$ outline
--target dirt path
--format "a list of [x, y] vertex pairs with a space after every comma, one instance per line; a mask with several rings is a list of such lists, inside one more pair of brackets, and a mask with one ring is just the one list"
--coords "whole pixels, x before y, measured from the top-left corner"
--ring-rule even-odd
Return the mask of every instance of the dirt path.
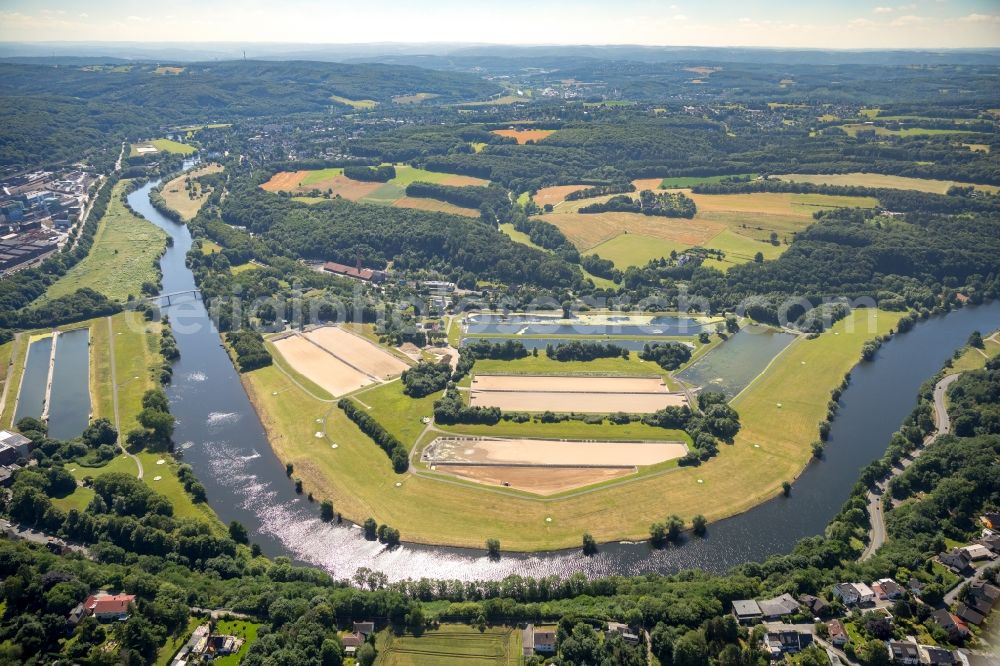
[[136, 456], [127, 451], [122, 441], [122, 436], [120, 423], [118, 399], [118, 386], [116, 376], [116, 368], [114, 348], [114, 334], [111, 317], [106, 317], [108, 327], [109, 339], [110, 367], [110, 372], [113, 402], [113, 410], [115, 427], [119, 434], [117, 444], [122, 452], [133, 460], [137, 467], [137, 479], [143, 479], [144, 475], [144, 470], [141, 460]]
[[914, 450], [910, 456], [893, 468], [889, 479], [878, 485], [867, 493], [868, 509], [871, 525], [868, 544], [860, 557], [861, 562], [870, 559], [874, 554], [887, 540], [884, 512], [882, 500], [884, 490], [891, 479], [897, 477], [911, 465], [925, 449], [942, 435], [950, 434], [951, 424], [945, 403], [946, 392], [952, 383], [957, 380], [961, 373], [944, 376], [936, 385], [933, 392], [934, 414], [936, 430], [927, 437], [921, 447]]

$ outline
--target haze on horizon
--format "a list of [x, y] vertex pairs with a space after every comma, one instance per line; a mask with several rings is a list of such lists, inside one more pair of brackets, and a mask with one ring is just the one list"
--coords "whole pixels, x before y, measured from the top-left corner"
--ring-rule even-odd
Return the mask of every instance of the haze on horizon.
[[323, 44], [382, 42], [533, 44], [612, 44], [870, 49], [901, 48], [1000, 48], [1000, 4], [995, 0], [846, 0], [840, 2], [804, 3], [787, 0], [738, 2], [731, 0], [623, 0], [619, 2], [547, 0], [469, 3], [456, 0], [428, 0], [422, 3], [388, 0], [378, 3], [307, 0], [288, 0], [277, 5], [263, 0], [166, 0], [154, 4], [120, 0], [97, 3], [81, 0], [5, 0], [0, 6], [0, 41], [35, 42], [66, 41], [189, 42], [273, 42]]

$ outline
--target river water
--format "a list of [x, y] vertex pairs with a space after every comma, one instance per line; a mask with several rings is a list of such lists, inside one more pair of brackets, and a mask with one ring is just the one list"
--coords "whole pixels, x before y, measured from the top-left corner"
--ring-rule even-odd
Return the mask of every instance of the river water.
[[[498, 579], [513, 574], [539, 577], [582, 572], [589, 576], [673, 572], [687, 567], [722, 572], [733, 566], [788, 551], [800, 538], [820, 534], [845, 500], [861, 468], [883, 453], [890, 435], [912, 409], [919, 385], [936, 372], [954, 349], [963, 344], [972, 330], [988, 331], [1000, 327], [1000, 302], [959, 311], [921, 323], [882, 347], [875, 362], [856, 367], [831, 432], [824, 461], [810, 464], [799, 478], [790, 497], [773, 499], [741, 515], [709, 525], [707, 538], [692, 538], [682, 545], [656, 551], [644, 543], [615, 543], [602, 545], [598, 554], [587, 558], [578, 550], [531, 554], [506, 554], [498, 561], [491, 561], [482, 551], [406, 544], [390, 550], [364, 539], [358, 527], [324, 524], [318, 517], [318, 507], [297, 495], [268, 443], [264, 431], [201, 301], [190, 298], [168, 307], [181, 356], [174, 368], [174, 383], [168, 390], [172, 411], [178, 420], [175, 436], [179, 451], [206, 487], [211, 505], [223, 521], [240, 520], [268, 556], [280, 555], [321, 567], [338, 577], [349, 578], [360, 566], [384, 572], [390, 580], [410, 578]], [[129, 195], [130, 206], [169, 234], [175, 241], [161, 259], [164, 293], [195, 289], [192, 273], [185, 267], [185, 256], [192, 243], [188, 229], [160, 215], [147, 201], [153, 182]]]

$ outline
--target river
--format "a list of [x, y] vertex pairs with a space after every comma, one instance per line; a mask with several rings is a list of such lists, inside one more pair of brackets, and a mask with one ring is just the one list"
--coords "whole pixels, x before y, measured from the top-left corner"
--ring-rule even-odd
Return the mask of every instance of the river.
[[[644, 543], [614, 543], [601, 545], [599, 553], [588, 558], [577, 550], [532, 554], [506, 554], [498, 561], [489, 560], [482, 551], [406, 544], [390, 550], [364, 539], [358, 527], [322, 523], [317, 506], [297, 494], [269, 445], [263, 429], [201, 301], [192, 298], [168, 307], [181, 356], [174, 368], [174, 383], [167, 389], [172, 411], [178, 420], [174, 438], [183, 459], [194, 467], [212, 506], [223, 521], [240, 520], [268, 556], [284, 555], [303, 563], [320, 566], [339, 578], [349, 578], [360, 566], [384, 572], [390, 580], [410, 578], [497, 579], [513, 574], [533, 576], [566, 575], [579, 571], [591, 576], [616, 574], [669, 573], [686, 567], [721, 572], [741, 563], [788, 551], [800, 538], [820, 534], [848, 496], [860, 469], [883, 453], [890, 435], [912, 409], [919, 385], [936, 372], [954, 349], [963, 344], [972, 330], [988, 331], [1000, 327], [1000, 301], [932, 318], [882, 346], [876, 361], [856, 368], [831, 431], [824, 461], [810, 464], [797, 481], [790, 497], [771, 500], [745, 513], [710, 525], [706, 539], [693, 538], [682, 545], [657, 551]], [[187, 227], [163, 217], [147, 201], [152, 182], [129, 195], [130, 206], [172, 236], [174, 242], [162, 257], [163, 294], [195, 289], [193, 275], [184, 262], [192, 241]]]

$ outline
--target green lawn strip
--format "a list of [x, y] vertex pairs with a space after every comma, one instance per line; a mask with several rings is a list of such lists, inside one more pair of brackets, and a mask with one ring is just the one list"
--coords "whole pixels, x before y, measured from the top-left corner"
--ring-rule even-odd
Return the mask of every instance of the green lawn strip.
[[303, 177], [300, 183], [300, 186], [308, 186], [328, 179], [343, 174], [343, 167], [337, 167], [335, 168], [328, 168], [310, 171]]
[[188, 155], [192, 154], [196, 151], [195, 147], [179, 142], [164, 138], [154, 140], [150, 143], [160, 151], [175, 154]]
[[7, 428], [11, 426], [20, 386], [19, 386], [24, 370], [28, 346], [28, 334], [23, 332], [20, 338], [6, 343], [0, 347], [0, 361], [2, 365], [3, 381], [7, 391], [6, 400], [2, 407], [2, 413], [0, 413], [0, 428]]
[[156, 262], [166, 245], [166, 233], [148, 221], [131, 213], [120, 198], [128, 181], [124, 180], [115, 185], [107, 211], [101, 220], [92, 246], [87, 256], [49, 287], [42, 299], [50, 299], [70, 294], [83, 287], [89, 287], [114, 300], [125, 302], [129, 295], [141, 295], [141, 287], [144, 282], [156, 282], [158, 276]]
[[120, 427], [122, 437], [138, 426], [137, 416], [142, 410], [142, 398], [145, 391], [160, 386], [153, 376], [163, 359], [159, 351], [159, 331], [161, 324], [153, 322], [146, 322], [140, 313], [127, 311], [112, 316], [112, 339], [114, 347]]
[[114, 419], [113, 400], [113, 388], [111, 381], [110, 361], [111, 357], [110, 338], [110, 329], [106, 317], [90, 321], [90, 389], [93, 418], [106, 418], [113, 423]]

